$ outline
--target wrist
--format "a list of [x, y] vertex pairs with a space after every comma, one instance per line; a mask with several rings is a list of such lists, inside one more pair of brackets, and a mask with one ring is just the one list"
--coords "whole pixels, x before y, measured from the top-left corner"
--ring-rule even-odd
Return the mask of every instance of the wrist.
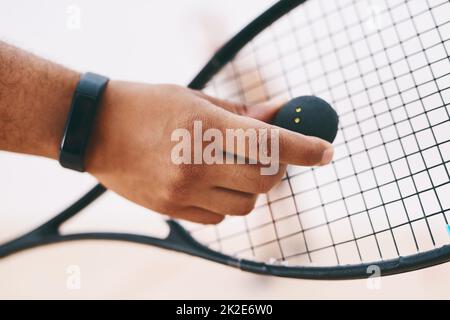
[[81, 172], [85, 172], [85, 164], [86, 150], [91, 138], [91, 134], [99, 105], [102, 99], [104, 90], [109, 80], [108, 78], [91, 72], [87, 72], [81, 76], [73, 95], [71, 106], [66, 122], [62, 138], [59, 158], [59, 162], [63, 167]]
[[42, 129], [43, 136], [41, 149], [34, 154], [42, 155], [57, 160], [59, 157], [62, 135], [64, 131], [65, 124], [70, 110], [72, 98], [77, 84], [80, 78], [80, 74], [72, 71], [67, 71], [64, 75], [60, 75], [54, 80], [53, 87], [46, 92], [53, 92], [53, 94], [48, 96], [47, 102], [49, 105], [48, 111], [46, 115], [46, 120]]
[[91, 174], [95, 175], [104, 170], [110, 156], [111, 145], [114, 138], [112, 135], [114, 131], [112, 122], [114, 121], [112, 114], [114, 110], [120, 102], [118, 91], [118, 85], [116, 81], [110, 80], [104, 90], [98, 106], [97, 112], [86, 149], [84, 161], [85, 165], [85, 170]]

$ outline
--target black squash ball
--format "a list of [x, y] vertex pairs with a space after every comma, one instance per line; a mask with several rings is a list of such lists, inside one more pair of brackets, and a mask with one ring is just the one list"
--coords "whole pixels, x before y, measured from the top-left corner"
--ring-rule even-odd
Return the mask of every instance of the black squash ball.
[[281, 108], [273, 119], [271, 124], [306, 135], [318, 137], [332, 143], [336, 136], [338, 128], [338, 116], [336, 112], [326, 101], [314, 96], [300, 96], [289, 101], [283, 106]]

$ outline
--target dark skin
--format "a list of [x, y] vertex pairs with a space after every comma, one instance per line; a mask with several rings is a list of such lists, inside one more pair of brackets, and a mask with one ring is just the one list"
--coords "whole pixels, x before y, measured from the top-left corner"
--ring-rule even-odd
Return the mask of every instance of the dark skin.
[[[268, 123], [279, 108], [279, 104], [247, 105], [221, 100], [190, 89], [173, 85], [154, 85], [110, 80], [103, 94], [85, 158], [86, 170], [108, 188], [126, 198], [145, 207], [173, 217], [203, 223], [218, 223], [227, 215], [245, 215], [253, 209], [258, 194], [266, 192], [279, 182], [284, 173], [287, 164], [305, 165], [310, 166], [328, 164], [333, 156], [333, 147], [326, 141], [278, 128], [280, 133], [280, 169], [276, 175], [260, 175], [259, 165], [176, 165], [171, 161], [170, 153], [174, 143], [170, 139], [172, 131], [178, 128], [192, 129], [193, 120], [202, 120], [204, 129], [217, 128], [223, 132], [227, 129], [276, 128]], [[38, 57], [0, 41], [0, 150], [15, 152], [58, 159], [60, 142], [71, 101], [80, 73]]]

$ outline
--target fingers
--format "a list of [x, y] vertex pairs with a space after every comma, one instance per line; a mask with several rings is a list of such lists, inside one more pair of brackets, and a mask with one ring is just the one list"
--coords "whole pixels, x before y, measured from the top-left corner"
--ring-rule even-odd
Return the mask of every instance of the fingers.
[[[232, 102], [212, 97], [198, 91], [192, 91], [196, 96], [203, 98], [200, 101], [203, 108], [201, 114], [205, 121], [207, 129], [212, 128], [223, 135], [216, 139], [223, 139], [223, 143], [218, 150], [226, 152], [239, 158], [253, 159], [255, 156], [258, 164], [228, 164], [208, 166], [204, 166], [202, 170], [202, 181], [196, 181], [199, 192], [192, 193], [188, 198], [183, 200], [182, 205], [187, 207], [180, 214], [176, 213], [177, 217], [200, 223], [218, 223], [227, 215], [244, 215], [250, 213], [254, 207], [258, 194], [267, 192], [280, 181], [285, 171], [287, 164], [304, 165], [308, 166], [328, 164], [333, 156], [333, 148], [331, 144], [324, 140], [315, 137], [307, 136], [268, 124], [282, 104], [270, 103], [251, 105]], [[266, 149], [270, 155], [269, 164], [276, 163], [278, 169], [272, 174], [262, 174], [261, 155], [260, 149]], [[228, 133], [236, 134], [239, 130], [241, 136], [232, 137], [234, 144], [228, 146]], [[256, 137], [246, 133], [251, 131], [256, 133]], [[251, 151], [250, 146], [255, 147], [258, 152]], [[244, 141], [239, 144], [239, 139], [243, 137]], [[207, 185], [202, 185], [206, 181]]]
[[274, 117], [280, 108], [284, 103], [284, 101], [282, 102], [272, 102], [268, 101], [270, 102], [260, 103], [255, 105], [251, 105], [247, 107], [247, 112], [246, 116], [265, 122], [269, 123]]
[[[280, 181], [285, 171], [286, 166], [281, 166], [278, 174], [270, 176], [261, 175], [260, 166], [247, 164], [248, 165], [217, 165], [206, 167], [204, 173], [207, 179], [197, 179], [195, 184], [186, 192], [174, 192], [165, 199], [170, 199], [166, 206], [162, 211], [167, 213], [174, 217], [183, 219], [195, 222], [215, 224], [221, 222], [224, 215], [244, 215], [250, 213], [254, 207], [258, 194], [267, 192]], [[204, 185], [205, 181], [209, 181], [209, 187]]]
[[254, 207], [258, 195], [226, 189], [220, 187], [216, 187], [208, 192], [202, 193], [197, 199], [198, 203], [196, 205], [206, 210], [222, 215], [244, 215], [250, 213]]
[[178, 212], [170, 215], [173, 217], [188, 220], [192, 222], [200, 223], [205, 224], [217, 224], [221, 222], [226, 216], [198, 207], [193, 206], [182, 209]]
[[261, 175], [261, 166], [257, 165], [248, 165], [222, 165], [212, 166], [208, 174], [216, 186], [232, 190], [255, 194], [266, 193], [281, 181], [286, 169], [286, 165], [280, 165], [277, 173], [273, 175]]
[[[267, 140], [258, 139], [253, 142], [257, 144], [257, 149], [264, 148], [271, 150], [269, 146], [274, 146], [272, 139], [278, 139], [279, 152], [278, 157], [279, 162], [287, 164], [302, 165], [310, 166], [327, 164], [331, 161], [333, 154], [333, 148], [331, 144], [324, 140], [315, 137], [307, 136], [288, 130], [262, 122], [256, 119], [241, 116], [231, 113], [226, 113], [217, 121], [221, 128], [222, 132], [226, 132], [227, 128], [236, 130], [241, 129], [245, 131], [249, 129], [257, 129], [259, 135], [266, 132], [267, 136]], [[232, 152], [243, 157], [249, 157], [248, 148], [242, 151], [226, 148], [227, 152]], [[267, 146], [261, 145], [261, 141], [267, 143]]]
[[[259, 166], [253, 165], [215, 165], [206, 173], [208, 180], [213, 181], [214, 185], [204, 189], [191, 190], [191, 195], [188, 202], [184, 199], [180, 199], [178, 203], [189, 207], [189, 210], [183, 210], [181, 218], [204, 223], [206, 222], [201, 215], [206, 214], [207, 223], [217, 223], [221, 221], [217, 215], [221, 216], [230, 215], [244, 215], [250, 213], [254, 207], [258, 194], [267, 192], [280, 181], [285, 171], [286, 166], [282, 166], [277, 175], [269, 176], [260, 175]], [[195, 208], [200, 208], [203, 210], [195, 210]], [[194, 209], [189, 206], [194, 206]]]
[[325, 165], [331, 162], [334, 153], [332, 145], [326, 141], [316, 137], [307, 136], [284, 129], [280, 129], [280, 137], [279, 141], [280, 155], [280, 162], [290, 164], [309, 166], [321, 165]]
[[233, 113], [253, 118], [262, 121], [266, 122], [270, 122], [284, 102], [267, 102], [256, 104], [250, 104], [239, 102], [234, 102], [210, 96], [200, 91], [192, 90], [196, 95], [212, 103], [213, 104]]
[[[333, 148], [331, 144], [324, 140], [315, 137], [307, 136], [266, 123], [272, 119], [281, 104], [271, 103], [267, 103], [256, 105], [251, 105], [227, 101], [209, 96], [199, 91], [192, 90], [196, 95], [201, 97], [209, 102], [219, 106], [230, 112], [216, 113], [217, 117], [214, 121], [218, 129], [225, 133], [227, 129], [241, 129], [245, 130], [250, 129], [266, 129], [268, 146], [272, 145], [271, 141], [272, 135], [270, 134], [272, 129], [278, 129], [279, 152], [278, 157], [278, 161], [282, 163], [307, 166], [322, 165], [328, 164], [332, 160], [333, 154]], [[254, 158], [249, 153], [249, 147], [242, 150], [237, 150], [226, 148], [226, 151], [246, 158]], [[262, 147], [267, 147], [260, 145], [259, 139], [252, 139], [250, 136], [248, 145], [252, 142], [258, 150]]]

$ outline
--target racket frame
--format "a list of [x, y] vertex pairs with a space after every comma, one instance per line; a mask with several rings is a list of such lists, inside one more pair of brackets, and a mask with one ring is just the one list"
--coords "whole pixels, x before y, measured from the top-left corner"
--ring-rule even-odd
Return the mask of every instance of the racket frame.
[[[149, 236], [125, 233], [98, 232], [70, 234], [61, 234], [59, 230], [62, 224], [70, 219], [104, 194], [107, 189], [102, 184], [98, 184], [66, 209], [47, 222], [25, 234], [0, 246], [0, 259], [21, 251], [48, 244], [79, 240], [109, 240], [124, 241], [148, 245], [180, 252], [254, 273], [293, 278], [316, 279], [351, 279], [366, 278], [372, 275], [371, 267], [375, 265], [379, 268], [381, 276], [391, 275], [420, 269], [448, 262], [450, 261], [450, 244], [428, 251], [402, 257], [370, 263], [333, 266], [290, 266], [252, 261], [226, 255], [211, 249], [194, 239], [184, 227], [174, 220], [165, 220], [170, 230], [166, 238], [158, 238]], [[250, 41], [279, 18], [307, 0], [280, 0], [256, 18], [220, 48], [189, 84], [188, 88], [200, 90]]]

